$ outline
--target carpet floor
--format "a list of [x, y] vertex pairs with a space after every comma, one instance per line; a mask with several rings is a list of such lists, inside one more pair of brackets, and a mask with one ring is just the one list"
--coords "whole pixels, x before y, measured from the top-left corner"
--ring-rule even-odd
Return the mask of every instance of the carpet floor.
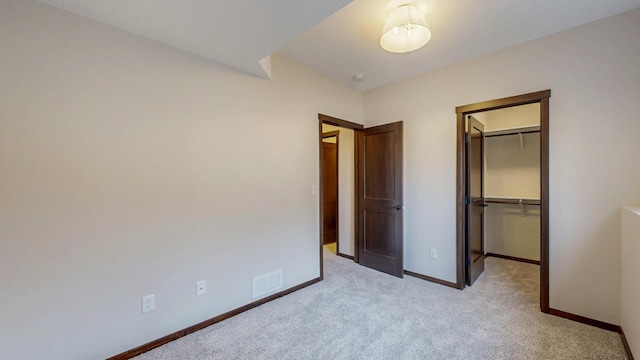
[[325, 250], [325, 280], [189, 335], [136, 357], [137, 360], [292, 359], [516, 359], [627, 359], [619, 334], [539, 312], [539, 266], [495, 258], [487, 258], [485, 271], [473, 286], [461, 291], [408, 276], [400, 279], [365, 268]]

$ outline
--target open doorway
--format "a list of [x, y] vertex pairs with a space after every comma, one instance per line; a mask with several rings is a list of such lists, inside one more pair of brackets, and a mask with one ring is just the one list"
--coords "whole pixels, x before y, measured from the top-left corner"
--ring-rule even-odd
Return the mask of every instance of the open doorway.
[[320, 236], [321, 242], [320, 256], [321, 272], [324, 264], [323, 254], [328, 253], [356, 261], [355, 240], [356, 233], [355, 204], [355, 143], [356, 131], [363, 128], [362, 125], [324, 115], [319, 114], [320, 152]]
[[511, 289], [523, 303], [535, 309], [539, 300], [540, 290], [539, 280], [540, 270], [540, 120], [539, 102], [477, 113], [467, 116], [467, 131], [469, 135], [467, 145], [467, 178], [470, 200], [468, 208], [469, 229], [470, 265], [466, 275], [466, 285], [472, 285], [480, 276], [486, 286], [497, 286], [504, 281], [508, 281]]
[[[333, 211], [324, 207], [333, 207], [329, 200], [325, 201], [324, 187], [325, 177], [324, 165], [325, 143], [323, 137], [330, 138], [333, 131], [337, 131], [338, 154], [338, 218], [336, 255], [352, 259], [361, 265], [398, 277], [403, 277], [403, 229], [402, 154], [403, 122], [397, 122], [366, 128], [362, 125], [324, 115], [318, 114], [319, 123], [320, 171], [320, 228], [320, 272], [323, 277], [325, 232], [333, 232], [329, 226], [325, 227], [325, 216]], [[351, 145], [348, 138], [342, 135], [353, 134]], [[345, 166], [344, 162], [354, 166]]]
[[[340, 216], [344, 214], [343, 225], [347, 228], [342, 237], [345, 241], [343, 248], [352, 247], [353, 241], [352, 221], [353, 213], [353, 192], [350, 184], [354, 181], [349, 181], [349, 175], [353, 173], [353, 165], [349, 160], [354, 158], [346, 156], [340, 162], [340, 155], [353, 149], [353, 131], [331, 125], [323, 124], [322, 131], [322, 161], [321, 165], [322, 179], [322, 197], [323, 211], [322, 218], [323, 238], [322, 242], [325, 250], [337, 255], [340, 254]], [[349, 146], [345, 141], [351, 143], [350, 147], [340, 152], [340, 145]], [[340, 202], [340, 193], [342, 193], [342, 202]], [[340, 166], [345, 168], [340, 172]], [[342, 136], [343, 142], [339, 141]]]
[[[540, 307], [543, 312], [549, 312], [549, 176], [548, 172], [549, 156], [548, 148], [549, 130], [549, 104], [550, 90], [463, 106], [456, 108], [457, 122], [457, 285], [460, 289], [472, 284], [483, 271], [486, 256], [496, 255], [513, 260], [529, 260], [540, 265]], [[503, 156], [502, 162], [512, 162], [518, 158], [522, 161], [537, 162], [537, 174], [532, 177], [530, 172], [527, 179], [521, 175], [507, 174], [513, 179], [520, 179], [523, 183], [514, 182], [505, 188], [505, 184], [485, 184], [485, 174], [488, 170], [485, 155], [486, 149], [487, 134], [494, 138], [505, 137], [499, 141], [490, 140], [493, 144], [489, 150], [494, 152], [508, 142], [516, 142], [524, 150], [527, 134], [534, 134], [530, 140], [538, 139], [530, 144], [528, 153]], [[491, 204], [505, 204], [509, 206], [515, 206], [520, 216], [526, 217], [528, 210], [530, 215], [527, 221], [532, 222], [539, 232], [523, 234], [523, 241], [532, 237], [539, 241], [534, 245], [538, 248], [531, 251], [531, 243], [516, 245], [497, 242], [495, 233], [490, 233], [493, 243], [485, 239], [487, 222], [485, 208]], [[492, 124], [486, 115], [490, 112], [501, 109], [513, 109], [527, 104], [536, 111], [537, 120], [529, 124], [519, 123], [518, 118], [506, 116]], [[499, 213], [494, 213], [491, 221], [498, 222], [508, 219], [514, 209], [500, 209], [496, 206], [496, 211], [505, 211], [505, 217], [501, 218]], [[493, 176], [499, 176], [503, 170], [492, 168]], [[522, 220], [516, 219], [515, 228], [524, 226]], [[493, 251], [488, 251], [487, 246], [492, 247]], [[528, 156], [527, 160], [523, 160], [522, 156]], [[495, 222], [488, 225], [495, 227]], [[509, 221], [514, 222], [513, 217]]]

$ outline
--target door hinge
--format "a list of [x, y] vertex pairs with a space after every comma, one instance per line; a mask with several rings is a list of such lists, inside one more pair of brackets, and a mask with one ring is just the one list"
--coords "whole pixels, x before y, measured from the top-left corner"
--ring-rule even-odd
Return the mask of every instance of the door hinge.
[[469, 134], [466, 134], [465, 137], [465, 143], [470, 143], [470, 141], [471, 139]]
[[465, 205], [469, 205], [471, 204], [471, 200], [469, 196], [465, 196]]
[[466, 266], [470, 266], [471, 264], [470, 258], [467, 257], [466, 260]]

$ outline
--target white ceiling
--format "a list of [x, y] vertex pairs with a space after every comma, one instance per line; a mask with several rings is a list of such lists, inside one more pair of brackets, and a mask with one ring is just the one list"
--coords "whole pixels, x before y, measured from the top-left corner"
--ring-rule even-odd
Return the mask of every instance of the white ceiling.
[[276, 50], [352, 1], [349, 0], [154, 0], [38, 0], [38, 1], [82, 16], [219, 62], [262, 77], [270, 77], [270, 59], [262, 60]]
[[[640, 0], [369, 0], [101, 0], [39, 0], [39, 1], [153, 40], [196, 54], [259, 76], [270, 77], [269, 54], [274, 52], [354, 88], [364, 91], [551, 34], [592, 21], [626, 11], [640, 6]], [[433, 34], [432, 40], [423, 48], [408, 54], [393, 54], [385, 52], [378, 44], [387, 8], [407, 2], [411, 2], [424, 9]], [[366, 74], [366, 80], [357, 83], [351, 78], [356, 74]]]

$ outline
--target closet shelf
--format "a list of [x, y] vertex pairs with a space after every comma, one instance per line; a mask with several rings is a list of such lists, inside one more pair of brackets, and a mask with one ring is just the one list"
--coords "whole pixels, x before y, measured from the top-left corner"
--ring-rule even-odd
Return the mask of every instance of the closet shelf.
[[534, 125], [532, 126], [526, 126], [514, 128], [500, 129], [492, 130], [488, 130], [484, 132], [485, 137], [501, 136], [510, 135], [524, 134], [533, 133], [540, 133], [540, 125]]
[[498, 197], [485, 197], [484, 200], [485, 203], [493, 203], [506, 204], [527, 205], [540, 205], [540, 200], [532, 198], [518, 198]]

